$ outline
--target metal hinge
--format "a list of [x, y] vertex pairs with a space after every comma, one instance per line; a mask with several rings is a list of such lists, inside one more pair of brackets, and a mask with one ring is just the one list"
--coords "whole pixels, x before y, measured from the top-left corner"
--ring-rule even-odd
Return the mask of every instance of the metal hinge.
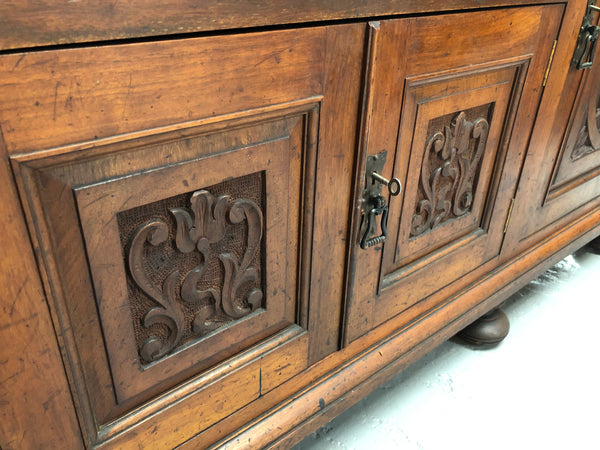
[[557, 40], [554, 40], [552, 48], [547, 65], [543, 80], [542, 87], [545, 87], [547, 82], [554, 56], [557, 44]]
[[508, 213], [504, 227], [503, 233], [506, 234], [511, 217], [514, 204], [515, 200], [515, 198], [512, 198], [510, 203]]

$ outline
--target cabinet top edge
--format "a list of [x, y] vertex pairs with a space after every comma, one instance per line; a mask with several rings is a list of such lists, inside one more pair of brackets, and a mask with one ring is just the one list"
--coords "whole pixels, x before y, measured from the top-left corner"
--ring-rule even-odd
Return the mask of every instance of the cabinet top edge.
[[0, 51], [10, 51], [37, 47], [99, 42], [114, 40], [146, 38], [206, 32], [342, 20], [357, 20], [375, 17], [487, 8], [494, 7], [577, 2], [585, 4], [587, 0], [448, 0], [442, 2], [431, 0], [307, 0], [300, 2], [289, 0], [228, 0], [199, 2], [195, 0], [132, 0], [125, 2], [98, 0], [85, 1], [77, 0], [64, 1], [54, 0], [37, 1], [26, 0], [18, 2], [0, 2]]

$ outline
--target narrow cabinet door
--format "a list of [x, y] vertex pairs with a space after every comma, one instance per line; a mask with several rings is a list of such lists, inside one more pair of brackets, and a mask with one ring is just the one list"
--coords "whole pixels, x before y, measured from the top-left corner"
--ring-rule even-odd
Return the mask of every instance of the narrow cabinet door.
[[[372, 169], [361, 167], [358, 171], [355, 218], [354, 255], [351, 264], [345, 341], [350, 342], [375, 326], [403, 312], [401, 324], [426, 311], [473, 281], [478, 269], [494, 263], [500, 253], [507, 218], [521, 161], [539, 99], [545, 69], [563, 10], [562, 6], [548, 6], [465, 13], [384, 21], [371, 24], [371, 51], [361, 147], [363, 161], [386, 158], [378, 174], [385, 179], [397, 178], [403, 186], [400, 195], [391, 196], [387, 187], [381, 185], [381, 197], [375, 202], [372, 197], [380, 182], [372, 177]], [[387, 237], [383, 241], [381, 225], [387, 219]]]
[[[509, 227], [507, 254], [519, 252], [590, 212], [600, 204], [600, 48], [596, 48], [595, 55], [583, 55], [583, 68], [577, 68], [577, 61], [571, 60], [577, 32], [558, 41], [564, 47], [556, 50], [566, 52], [566, 58], [557, 58], [549, 75], [547, 89], [551, 95], [545, 96], [540, 108], [541, 114], [533, 133], [515, 203], [514, 214]], [[591, 10], [584, 20], [591, 20], [593, 25], [598, 23], [598, 14]], [[560, 97], [556, 109], [551, 106], [558, 90]], [[573, 27], [580, 27], [581, 15], [573, 20]], [[584, 43], [588, 36], [582, 32], [580, 39]], [[578, 4], [579, 14], [584, 12], [583, 5]]]

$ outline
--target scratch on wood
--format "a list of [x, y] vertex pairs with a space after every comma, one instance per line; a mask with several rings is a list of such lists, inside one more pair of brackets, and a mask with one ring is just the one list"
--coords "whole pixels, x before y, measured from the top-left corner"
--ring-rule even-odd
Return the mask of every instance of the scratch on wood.
[[278, 370], [282, 371], [286, 369], [291, 366], [291, 363], [290, 363], [283, 365], [278, 368]]
[[277, 64], [281, 63], [281, 58], [278, 56], [284, 53], [287, 49], [282, 49], [282, 50], [275, 52], [272, 53], [255, 64], [255, 68], [262, 64], [271, 59], [274, 59]]
[[11, 307], [9, 311], [9, 317], [13, 316], [17, 301], [19, 298], [21, 293], [25, 287], [26, 284], [29, 280], [27, 276], [16, 293], [12, 302]]
[[107, 193], [93, 200], [84, 206], [88, 207], [100, 201], [101, 201], [110, 195], [111, 194]]
[[18, 67], [22, 60], [25, 58], [26, 54], [23, 54], [17, 61], [14, 66], [13, 69], [14, 70]]
[[129, 77], [129, 83], [127, 92], [123, 107], [122, 118], [123, 119], [125, 119], [126, 111], [128, 100], [132, 90], [132, 75], [130, 72]]
[[0, 331], [10, 328], [14, 327], [22, 323], [26, 323], [31, 321], [37, 317], [39, 313], [34, 313], [34, 314], [19, 320], [11, 321], [10, 323], [6, 324], [0, 324]]
[[42, 404], [44, 411], [47, 411], [54, 400], [61, 392], [59, 391], [54, 391], [48, 396], [47, 400], [42, 403]]
[[58, 90], [62, 82], [58, 81], [55, 86], [54, 100], [53, 111], [53, 121], [56, 121], [57, 106]]
[[6, 382], [17, 377], [18, 377], [25, 371], [24, 368], [19, 368], [19, 370], [14, 373], [6, 378], [0, 379], [0, 384], [4, 385]]
[[[118, 211], [123, 211], [130, 208], [128, 206], [126, 207], [130, 201], [134, 196], [134, 194], [131, 194], [123, 201], [121, 205], [118, 209]], [[112, 220], [111, 221], [112, 223]]]

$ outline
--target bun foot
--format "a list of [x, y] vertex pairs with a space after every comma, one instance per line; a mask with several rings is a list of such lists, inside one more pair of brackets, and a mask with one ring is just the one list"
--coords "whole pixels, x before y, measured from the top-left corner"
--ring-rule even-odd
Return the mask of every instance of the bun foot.
[[479, 346], [491, 346], [499, 343], [507, 336], [510, 328], [509, 320], [505, 313], [499, 309], [494, 309], [477, 320], [459, 332], [456, 336], [469, 344]]
[[600, 237], [593, 240], [587, 244], [588, 249], [592, 252], [596, 254], [600, 254]]

